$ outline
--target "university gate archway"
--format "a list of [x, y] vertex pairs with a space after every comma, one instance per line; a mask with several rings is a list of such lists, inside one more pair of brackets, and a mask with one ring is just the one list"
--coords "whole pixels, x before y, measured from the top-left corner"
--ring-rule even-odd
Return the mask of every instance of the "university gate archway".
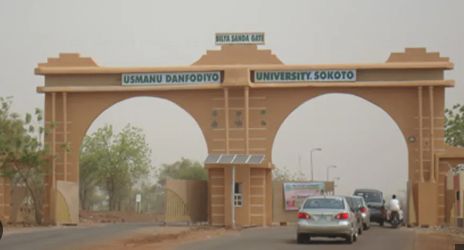
[[[234, 176], [230, 164], [208, 164], [209, 180], [209, 223], [220, 225], [232, 225], [232, 214], [239, 225], [264, 225], [272, 223], [272, 146], [276, 133], [287, 116], [301, 104], [310, 99], [327, 93], [344, 93], [358, 96], [380, 107], [396, 122], [407, 142], [409, 165], [408, 169], [409, 191], [409, 223], [434, 225], [444, 223], [445, 217], [445, 178], [449, 165], [445, 162], [447, 153], [452, 151], [454, 159], [464, 159], [463, 150], [451, 149], [444, 143], [444, 101], [445, 87], [454, 87], [454, 81], [444, 79], [444, 71], [452, 69], [453, 65], [448, 59], [422, 49], [407, 49], [401, 53], [392, 53], [386, 63], [368, 64], [319, 65], [284, 65], [270, 50], [259, 50], [256, 44], [223, 44], [220, 50], [209, 51], [191, 66], [179, 67], [146, 67], [130, 68], [100, 67], [90, 58], [81, 57], [77, 54], [63, 54], [37, 66], [35, 73], [45, 76], [45, 86], [38, 87], [38, 92], [45, 94], [45, 118], [50, 130], [46, 140], [55, 156], [52, 161], [52, 170], [47, 181], [49, 190], [44, 208], [47, 220], [52, 223], [77, 223], [78, 209], [79, 157], [80, 145], [87, 129], [95, 118], [106, 109], [117, 102], [136, 96], [150, 96], [168, 99], [181, 107], [193, 117], [203, 132], [210, 155], [265, 155], [264, 161], [246, 165], [237, 165]], [[240, 185], [241, 203], [232, 210], [232, 178]]]

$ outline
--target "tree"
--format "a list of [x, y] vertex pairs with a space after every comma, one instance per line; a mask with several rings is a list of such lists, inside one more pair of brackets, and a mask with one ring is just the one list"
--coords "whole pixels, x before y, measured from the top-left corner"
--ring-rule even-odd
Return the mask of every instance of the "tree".
[[140, 193], [142, 199], [141, 204], [140, 211], [144, 213], [163, 213], [164, 211], [165, 192], [162, 186], [157, 184], [153, 184], [144, 182], [139, 187], [133, 190], [133, 197]]
[[281, 168], [277, 167], [276, 166], [273, 170], [273, 180], [276, 181], [283, 181], [281, 182], [289, 181], [305, 181], [304, 173], [301, 170], [297, 172], [296, 173], [291, 171], [286, 167]]
[[44, 128], [39, 125], [34, 125], [42, 123], [43, 115], [40, 109], [35, 109], [35, 121], [33, 121], [33, 116], [27, 113], [23, 121], [18, 114], [11, 112], [12, 98], [0, 98], [0, 172], [1, 176], [9, 178], [13, 184], [24, 185], [31, 200], [31, 204], [33, 208], [37, 225], [42, 223], [42, 199], [44, 183], [44, 177], [51, 157], [42, 140], [44, 132]]
[[103, 130], [99, 133], [96, 133], [92, 136], [86, 136], [83, 141], [81, 149], [80, 160], [80, 183], [79, 188], [80, 204], [82, 209], [87, 210], [94, 206], [97, 201], [93, 198], [97, 195], [96, 194], [98, 187], [102, 181], [101, 170], [97, 164], [101, 164], [100, 158], [104, 156], [106, 145], [101, 143], [109, 140], [105, 137], [109, 136], [104, 134], [105, 130]]
[[181, 158], [182, 159], [171, 164], [162, 164], [162, 165], [157, 175], [158, 179], [158, 183], [163, 184], [167, 178], [189, 180], [207, 180], [208, 177], [206, 169], [199, 162], [190, 160], [189, 159]]
[[276, 181], [288, 181], [292, 179], [292, 175], [289, 170], [289, 169], [284, 167], [283, 169], [279, 168], [274, 168], [273, 171], [273, 180]]
[[132, 186], [141, 178], [147, 175], [151, 167], [150, 157], [151, 153], [141, 129], [127, 125], [119, 134], [115, 134], [111, 125], [107, 125], [99, 129], [90, 136], [85, 137], [81, 148], [80, 163], [80, 198], [84, 208], [89, 208], [89, 199], [94, 192], [96, 188], [100, 188], [106, 192], [109, 198], [109, 210], [121, 210], [123, 202], [127, 202], [130, 197]]
[[445, 109], [445, 139], [446, 143], [452, 146], [464, 147], [464, 105], [459, 104], [455, 104], [451, 109]]

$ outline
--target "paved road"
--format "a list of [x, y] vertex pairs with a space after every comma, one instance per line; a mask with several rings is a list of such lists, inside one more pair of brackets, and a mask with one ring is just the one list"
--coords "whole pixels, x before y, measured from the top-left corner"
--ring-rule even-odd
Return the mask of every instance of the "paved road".
[[237, 234], [225, 236], [211, 240], [205, 241], [200, 241], [183, 245], [177, 248], [179, 250], [203, 250], [216, 249], [223, 250], [236, 249], [271, 250], [276, 249], [280, 250], [295, 249], [328, 249], [332, 250], [341, 249], [374, 250], [409, 250], [414, 249], [414, 233], [411, 229], [403, 228], [397, 229], [374, 227], [362, 234], [356, 242], [351, 245], [345, 243], [341, 240], [335, 239], [315, 238], [315, 241], [308, 244], [297, 244], [296, 239], [295, 227], [287, 227], [257, 228], [243, 230]]
[[101, 226], [79, 227], [73, 227], [55, 228], [33, 231], [25, 233], [6, 233], [0, 241], [0, 249], [11, 250], [46, 250], [79, 249], [79, 246], [91, 244], [102, 240], [115, 238], [124, 236], [125, 233], [135, 230], [139, 228], [150, 227], [157, 226], [151, 223], [121, 223], [119, 224], [108, 224]]

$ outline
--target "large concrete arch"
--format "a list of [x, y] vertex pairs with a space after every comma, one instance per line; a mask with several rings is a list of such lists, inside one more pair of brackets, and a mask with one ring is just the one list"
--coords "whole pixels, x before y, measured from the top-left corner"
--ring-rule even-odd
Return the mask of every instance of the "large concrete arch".
[[[205, 120], [202, 113], [205, 97], [211, 94], [207, 92], [200, 92], [193, 94], [188, 91], [174, 92], [165, 91], [152, 93], [142, 92], [131, 92], [110, 93], [106, 92], [88, 93], [64, 93], [60, 95], [52, 94], [46, 94], [46, 115], [45, 119], [50, 123], [54, 123], [50, 136], [55, 138], [55, 143], [51, 142], [52, 148], [56, 149], [54, 154], [58, 155], [54, 161], [55, 169], [49, 177], [49, 182], [52, 183], [58, 180], [73, 183], [79, 183], [79, 164], [80, 146], [87, 131], [96, 118], [109, 108], [118, 103], [131, 98], [142, 96], [160, 98], [167, 100], [175, 104], [193, 118], [202, 132], [202, 136], [205, 136], [206, 128], [210, 125]], [[187, 100], [194, 102], [196, 105], [188, 105]], [[67, 201], [66, 202], [74, 205], [77, 201]], [[77, 218], [73, 219], [69, 218], [69, 224]], [[208, 140], [205, 139], [206, 144], [208, 148]], [[61, 192], [69, 192], [62, 189]], [[63, 148], [64, 144], [69, 145]], [[68, 207], [73, 205], [67, 204]], [[63, 151], [66, 148], [67, 152]]]
[[[418, 137], [417, 132], [414, 128], [415, 117], [414, 112], [418, 102], [415, 91], [408, 92], [395, 90], [391, 91], [371, 91], [364, 89], [337, 89], [329, 90], [323, 90], [307, 92], [308, 91], [297, 91], [292, 94], [292, 102], [287, 106], [288, 110], [283, 111], [282, 120], [277, 121], [278, 127], [274, 134], [273, 143], [271, 149], [273, 148], [276, 137], [279, 130], [286, 120], [297, 108], [321, 96], [333, 94], [344, 94], [353, 96], [361, 99], [373, 105], [390, 118], [398, 129], [403, 137], [408, 153], [408, 159], [415, 156], [410, 154], [413, 153], [416, 145], [414, 142], [408, 144], [408, 137]], [[409, 166], [408, 170], [409, 176], [414, 176], [413, 170], [415, 165], [412, 162], [407, 165]], [[394, 105], [388, 100], [398, 100]], [[402, 107], [411, 107], [411, 109], [405, 109]]]
[[[80, 145], [87, 131], [97, 118], [107, 110], [115, 105], [133, 98], [142, 97], [149, 97], [162, 99], [172, 103], [182, 110], [193, 119], [200, 130], [204, 139], [205, 123], [202, 128], [199, 123], [200, 121], [198, 115], [194, 116], [189, 112], [194, 112], [194, 107], [181, 104], [183, 98], [184, 100], [186, 97], [178, 93], [173, 96], [171, 96], [165, 93], [155, 93], [151, 94], [145, 93], [126, 93], [119, 95], [110, 95], [103, 93], [96, 95], [88, 95], [82, 96], [80, 101], [90, 104], [89, 106], [79, 107], [79, 109], [83, 108], [87, 111], [84, 113], [78, 112], [74, 112], [72, 107], [68, 106], [68, 120], [75, 120], [73, 116], [78, 115], [79, 120], [79, 124], [72, 129], [75, 129], [71, 133], [76, 133], [76, 145]], [[75, 150], [79, 150], [79, 148], [71, 148], [70, 154], [75, 153]], [[91, 101], [91, 99], [95, 99], [98, 101]], [[68, 95], [68, 99], [73, 98]], [[186, 98], [190, 98], [190, 94], [189, 96]], [[156, 116], [156, 113], [152, 114]]]
[[[295, 108], [284, 120], [275, 135], [272, 148], [272, 160], [276, 167], [282, 167], [295, 170], [298, 165], [298, 175], [308, 173], [307, 162], [302, 165], [302, 158], [307, 159], [311, 147], [319, 147], [330, 154], [330, 163], [339, 167], [337, 178], [345, 180], [340, 184], [347, 184], [347, 180], [352, 184], [375, 187], [363, 182], [380, 176], [372, 176], [372, 171], [383, 176], [391, 176], [383, 180], [394, 178], [398, 185], [400, 178], [402, 186], [395, 186], [395, 188], [406, 190], [406, 182], [409, 175], [408, 162], [409, 149], [406, 135], [401, 130], [397, 122], [383, 108], [361, 96], [336, 91], [320, 94], [304, 101]], [[397, 143], [386, 148], [382, 147], [382, 151], [376, 151], [366, 148], [365, 136], [360, 144], [352, 138], [358, 136], [361, 133], [376, 134], [375, 138], [368, 139], [370, 143], [385, 146], [385, 141], [393, 140]], [[346, 155], [338, 155], [341, 148], [351, 149], [364, 155], [355, 159], [351, 158]], [[353, 159], [360, 168], [356, 169], [355, 173], [363, 173], [362, 175], [350, 176], [346, 177], [347, 171], [351, 172], [349, 163], [353, 164]], [[402, 160], [396, 162], [401, 165], [392, 166], [381, 161], [384, 160], [390, 161], [393, 156]], [[338, 139], [332, 138], [328, 141], [319, 137], [320, 133], [324, 135], [337, 133]], [[370, 131], [360, 130], [356, 128], [352, 131], [353, 126], [364, 126], [369, 124]], [[369, 150], [370, 154], [374, 153], [376, 157], [383, 157], [382, 160], [376, 158], [373, 163], [374, 154], [367, 156], [367, 152], [361, 150]], [[319, 113], [326, 103], [332, 105], [323, 111], [324, 115]], [[381, 118], [381, 122], [375, 121], [373, 127], [370, 120]], [[350, 136], [346, 135], [345, 127], [350, 128]], [[319, 174], [318, 178], [311, 175], [315, 180], [323, 180]], [[293, 161], [298, 159], [298, 163], [292, 161], [289, 155], [294, 156]], [[326, 128], [328, 119], [332, 126]], [[397, 171], [392, 174], [390, 166]], [[356, 104], [357, 109], [352, 107], [351, 104]], [[331, 150], [338, 149], [336, 154]], [[356, 153], [347, 151], [349, 155]], [[324, 124], [319, 127], [314, 124]], [[344, 132], [338, 133], [340, 128]], [[389, 193], [386, 189], [382, 192]], [[362, 121], [356, 121], [361, 117]], [[346, 163], [346, 159], [352, 162]], [[318, 164], [318, 168], [324, 167]], [[350, 191], [344, 190], [345, 194]], [[395, 152], [384, 151], [390, 150]]]
[[[454, 86], [454, 81], [444, 79], [444, 71], [453, 68], [453, 64], [436, 53], [430, 53], [423, 49], [407, 49], [401, 53], [392, 53], [386, 63], [331, 65], [285, 65], [268, 50], [259, 50], [256, 45], [223, 45], [220, 50], [209, 51], [190, 67], [158, 67], [116, 68], [100, 67], [90, 58], [84, 58], [76, 54], [62, 54], [57, 58], [50, 58], [47, 63], [39, 64], [35, 74], [45, 75], [45, 86], [38, 87], [38, 91], [45, 94], [45, 119], [51, 132], [46, 139], [54, 154], [48, 185], [50, 191], [44, 208], [47, 220], [52, 223], [74, 223], [77, 215], [73, 199], [78, 179], [77, 162], [79, 144], [90, 122], [106, 108], [119, 101], [136, 96], [153, 96], [168, 99], [186, 110], [197, 122], [203, 133], [210, 154], [264, 154], [266, 159], [263, 163], [238, 168], [235, 180], [243, 184], [243, 206], [232, 209], [231, 189], [232, 177], [231, 167], [221, 164], [209, 164], [209, 220], [211, 224], [226, 225], [234, 224], [230, 215], [235, 214], [239, 225], [263, 225], [272, 224], [272, 147], [277, 131], [287, 116], [302, 103], [320, 95], [331, 93], [343, 93], [358, 96], [378, 106], [391, 116], [401, 130], [408, 145], [409, 165], [409, 222], [430, 225], [442, 224], [445, 220], [443, 185], [448, 166], [440, 162], [450, 149], [444, 144], [444, 88]], [[163, 74], [171, 73], [188, 74], [211, 72], [220, 76], [220, 80], [216, 82], [127, 86], [122, 84], [124, 74]], [[357, 75], [350, 80], [308, 81], [256, 81], [255, 72], [270, 72], [276, 74], [302, 71], [348, 71]], [[56, 201], [57, 191], [67, 200], [65, 206]], [[57, 189], [61, 184], [72, 186], [68, 195], [63, 195], [65, 188]], [[452, 157], [464, 155], [460, 150], [453, 152]], [[71, 151], [66, 151], [62, 145], [68, 145]]]

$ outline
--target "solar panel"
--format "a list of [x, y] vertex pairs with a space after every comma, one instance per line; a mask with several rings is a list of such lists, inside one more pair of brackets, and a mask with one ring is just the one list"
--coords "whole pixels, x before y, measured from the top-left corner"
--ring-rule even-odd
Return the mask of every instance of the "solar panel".
[[246, 164], [247, 161], [250, 156], [251, 155], [237, 154], [235, 158], [232, 163], [235, 164]]
[[220, 158], [218, 163], [223, 164], [231, 164], [235, 156], [234, 154], [222, 154]]
[[220, 158], [221, 155], [219, 154], [212, 154], [208, 155], [205, 161], [205, 164], [213, 164], [217, 163], [219, 158]]
[[264, 155], [250, 155], [252, 156], [248, 159], [247, 164], [261, 164], [261, 163], [264, 159]]
[[260, 155], [252, 154], [209, 154], [205, 160], [205, 164], [227, 164], [248, 165], [256, 165], [261, 164], [265, 157], [265, 155], [259, 154]]

